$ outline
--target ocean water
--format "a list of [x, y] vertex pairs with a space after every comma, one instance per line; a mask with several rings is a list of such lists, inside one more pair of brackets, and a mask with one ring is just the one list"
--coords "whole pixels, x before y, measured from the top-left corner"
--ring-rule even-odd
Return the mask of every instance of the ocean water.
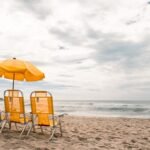
[[73, 101], [56, 101], [54, 102], [55, 106], [55, 111], [59, 113], [64, 113], [72, 115], [89, 116], [114, 117], [121, 117], [138, 118], [150, 118], [150, 101], [110, 101], [101, 101], [95, 100], [97, 101], [91, 100], [85, 101], [79, 101], [75, 100]]
[[[89, 100], [80, 100], [82, 101], [76, 100], [66, 100], [68, 101], [60, 100], [55, 100], [54, 103], [55, 112], [59, 114], [65, 114], [81, 116], [91, 116], [110, 117], [119, 117], [138, 118], [150, 118], [150, 101], [120, 101], [113, 101]], [[26, 101], [25, 103], [26, 111], [29, 112], [30, 110], [30, 106], [29, 101]], [[4, 106], [3, 101], [0, 101], [0, 110], [4, 110]]]

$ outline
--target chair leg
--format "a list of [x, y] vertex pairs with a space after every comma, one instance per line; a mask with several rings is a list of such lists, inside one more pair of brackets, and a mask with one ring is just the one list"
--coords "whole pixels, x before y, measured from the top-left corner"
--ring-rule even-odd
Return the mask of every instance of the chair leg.
[[7, 120], [4, 120], [3, 122], [2, 120], [0, 132], [1, 134], [7, 122]]
[[59, 121], [60, 131], [60, 135], [63, 136], [62, 129], [61, 121]]
[[21, 137], [25, 130], [28, 124], [25, 124], [24, 127], [21, 132], [19, 136], [21, 139]]
[[15, 123], [16, 130], [18, 131], [17, 123]]
[[11, 130], [11, 122], [9, 120], [9, 130]]
[[27, 137], [29, 135], [33, 127], [32, 125], [28, 127], [30, 128], [29, 129], [27, 133]]
[[53, 137], [56, 129], [55, 129], [53, 126], [51, 130], [51, 134], [49, 140], [49, 141], [52, 140]]
[[40, 126], [42, 134], [44, 134], [44, 132], [42, 126]]
[[32, 126], [33, 132], [36, 132], [35, 125]]

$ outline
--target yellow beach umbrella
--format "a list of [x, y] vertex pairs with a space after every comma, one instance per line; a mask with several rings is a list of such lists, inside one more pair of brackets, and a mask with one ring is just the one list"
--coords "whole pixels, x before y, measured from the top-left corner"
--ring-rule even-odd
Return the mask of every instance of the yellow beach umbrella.
[[21, 60], [14, 58], [12, 59], [8, 59], [0, 62], [0, 77], [3, 77], [8, 79], [12, 79], [13, 81], [12, 89], [14, 89], [14, 80], [25, 81], [35, 81], [42, 80], [45, 76], [43, 72], [42, 72], [32, 64], [30, 62]]

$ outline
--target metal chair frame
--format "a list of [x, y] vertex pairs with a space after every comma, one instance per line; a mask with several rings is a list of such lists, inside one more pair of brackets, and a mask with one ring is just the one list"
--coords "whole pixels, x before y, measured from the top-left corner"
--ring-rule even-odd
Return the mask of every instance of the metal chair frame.
[[[31, 119], [28, 119], [28, 122], [27, 119], [27, 115], [28, 117], [29, 118], [30, 118], [30, 115], [26, 113], [25, 112], [24, 100], [23, 93], [21, 90], [6, 90], [4, 91], [4, 95], [5, 111], [5, 117], [2, 121], [1, 126], [0, 133], [2, 133], [4, 128], [6, 127], [6, 123], [7, 124], [9, 125], [9, 129], [11, 129], [11, 124], [14, 123], [15, 123], [16, 130], [18, 130], [17, 124], [19, 124], [23, 125], [23, 129], [22, 129], [20, 134], [19, 137], [21, 137], [28, 126], [30, 129], [30, 127], [32, 123], [33, 122], [29, 121]], [[13, 105], [13, 98], [17, 98], [16, 97], [13, 93], [16, 92], [18, 92], [19, 93], [17, 97], [18, 98], [20, 98], [21, 96], [22, 100], [23, 108], [22, 106], [23, 112], [19, 114], [23, 117], [20, 117], [24, 119], [23, 123], [18, 121], [11, 120], [11, 114], [16, 113], [20, 113], [18, 112], [11, 112], [13, 111], [11, 110], [8, 111], [6, 107], [7, 107], [6, 104], [6, 96], [8, 96], [9, 100], [10, 102], [11, 100], [11, 108], [12, 110]], [[7, 94], [10, 92], [12, 92], [12, 94], [11, 96]]]
[[[36, 126], [40, 126], [41, 130], [41, 131], [44, 135], [43, 126], [45, 126], [50, 127], [51, 131], [50, 138], [49, 136], [49, 141], [52, 140], [53, 137], [55, 133], [57, 127], [59, 126], [60, 134], [60, 136], [62, 136], [62, 132], [61, 117], [63, 115], [54, 115], [54, 112], [53, 107], [54, 109], [53, 102], [53, 98], [51, 93], [47, 91], [33, 91], [30, 95], [31, 110], [32, 118], [32, 125], [28, 131], [27, 135], [29, 135], [32, 129], [33, 129], [34, 133], [35, 132], [35, 128]], [[49, 118], [47, 119], [52, 120], [53, 124], [51, 125], [50, 123], [49, 126], [47, 125], [41, 125], [37, 123], [36, 124], [36, 120], [38, 117], [38, 113], [33, 113], [32, 99], [34, 96], [37, 100], [38, 102], [39, 98], [43, 98], [35, 95], [38, 93], [46, 93], [46, 98], [51, 97], [52, 99], [51, 98], [52, 102], [52, 108], [51, 108], [53, 113], [51, 114], [47, 113], [45, 114], [49, 114]], [[56, 120], [59, 123], [55, 124]], [[41, 113], [39, 114], [43, 114], [45, 113]]]

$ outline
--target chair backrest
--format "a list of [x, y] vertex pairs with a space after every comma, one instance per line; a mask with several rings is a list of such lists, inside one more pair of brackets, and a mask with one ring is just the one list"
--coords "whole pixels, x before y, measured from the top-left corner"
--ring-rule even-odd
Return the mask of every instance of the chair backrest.
[[9, 116], [10, 121], [19, 122], [20, 122], [20, 119], [23, 118], [23, 121], [21, 122], [26, 122], [25, 119], [25, 114], [24, 99], [22, 91], [18, 90], [6, 90], [4, 93], [4, 99], [5, 111]]
[[36, 119], [38, 119], [37, 123], [41, 125], [49, 125], [50, 121], [50, 115], [53, 118], [54, 113], [53, 100], [52, 94], [47, 91], [33, 91], [30, 96], [31, 106], [31, 110], [33, 115], [35, 115], [39, 118]]

